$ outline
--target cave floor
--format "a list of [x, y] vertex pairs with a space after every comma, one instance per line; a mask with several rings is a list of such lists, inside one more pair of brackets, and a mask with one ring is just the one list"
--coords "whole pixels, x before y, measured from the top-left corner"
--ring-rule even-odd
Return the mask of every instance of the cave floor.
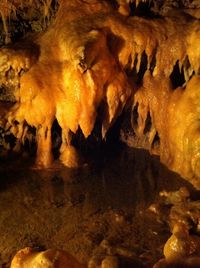
[[147, 151], [123, 147], [118, 150], [112, 150], [94, 157], [88, 164], [77, 170], [60, 167], [48, 170], [37, 170], [32, 168], [27, 159], [18, 158], [7, 161], [1, 159], [0, 166], [0, 246], [0, 267], [9, 267], [10, 260], [19, 249], [29, 246], [43, 249], [52, 248], [63, 249], [73, 254], [82, 262], [86, 263], [93, 255], [100, 259], [105, 254], [119, 255], [123, 267], [150, 267], [162, 256], [163, 245], [170, 234], [167, 225], [157, 221], [147, 208], [155, 202], [161, 190], [177, 190], [182, 186], [192, 187], [188, 183], [159, 163], [158, 158], [150, 156]]

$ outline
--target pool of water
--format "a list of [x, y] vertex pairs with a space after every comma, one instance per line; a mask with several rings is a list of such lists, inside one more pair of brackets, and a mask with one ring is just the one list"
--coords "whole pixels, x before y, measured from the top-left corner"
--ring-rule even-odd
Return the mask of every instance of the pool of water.
[[143, 150], [127, 148], [122, 146], [120, 149], [110, 148], [104, 152], [94, 153], [90, 158], [87, 165], [77, 170], [71, 170], [60, 165], [48, 170], [38, 170], [34, 169], [28, 159], [20, 157], [8, 160], [0, 160], [0, 235], [1, 239], [0, 246], [0, 267], [8, 267], [10, 259], [18, 250], [27, 246], [43, 248], [57, 248], [66, 250], [76, 256], [80, 261], [85, 262], [93, 255], [98, 253], [102, 241], [109, 241], [113, 247], [123, 247], [131, 251], [140, 259], [144, 259], [149, 265], [162, 256], [163, 243], [169, 235], [169, 230], [163, 224], [154, 222], [148, 214], [147, 209], [151, 203], [156, 202], [159, 192], [163, 190], [176, 190], [184, 185], [192, 190], [191, 185], [162, 165], [157, 157], [153, 157]]

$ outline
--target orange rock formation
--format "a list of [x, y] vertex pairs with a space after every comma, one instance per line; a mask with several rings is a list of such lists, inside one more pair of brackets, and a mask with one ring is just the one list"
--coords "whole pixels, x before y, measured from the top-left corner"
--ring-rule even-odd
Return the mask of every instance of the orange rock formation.
[[[168, 167], [184, 176], [198, 186], [200, 178], [200, 84], [199, 70], [200, 62], [200, 27], [199, 20], [182, 16], [161, 18], [145, 18], [133, 16], [114, 9], [107, 1], [93, 0], [83, 1], [77, 0], [67, 1], [61, 0], [56, 19], [53, 25], [44, 33], [15, 45], [0, 50], [0, 71], [3, 78], [11, 68], [15, 73], [19, 84], [19, 89], [16, 93], [17, 102], [6, 115], [7, 125], [11, 125], [13, 133], [20, 139], [24, 138], [27, 124], [36, 128], [37, 150], [37, 157], [36, 162], [38, 166], [49, 167], [52, 162], [51, 126], [56, 118], [62, 130], [61, 161], [68, 166], [77, 166], [78, 157], [76, 151], [71, 145], [70, 132], [76, 133], [79, 127], [86, 138], [91, 134], [98, 115], [102, 120], [102, 136], [104, 137], [107, 131], [116, 119], [122, 112], [129, 99], [137, 110], [138, 115], [137, 122], [133, 122], [133, 126], [136, 136], [140, 137], [144, 135], [146, 121], [149, 114], [151, 118], [151, 127], [147, 136], [153, 152], [160, 154], [161, 159]], [[185, 78], [185, 83], [178, 88], [174, 88], [170, 79], [176, 65]], [[161, 142], [159, 148], [153, 148], [153, 142], [157, 134]], [[141, 83], [137, 83], [138, 77], [144, 73]], [[102, 114], [98, 114], [100, 106]], [[21, 70], [26, 71], [22, 76]]]

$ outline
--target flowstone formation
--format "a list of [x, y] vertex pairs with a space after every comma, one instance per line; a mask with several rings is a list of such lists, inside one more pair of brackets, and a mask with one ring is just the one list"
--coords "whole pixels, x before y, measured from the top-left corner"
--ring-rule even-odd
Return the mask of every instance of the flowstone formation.
[[143, 146], [144, 140], [151, 152], [160, 155], [161, 161], [200, 188], [200, 75], [200, 24], [197, 18], [177, 11], [169, 16], [140, 17], [135, 15], [131, 16], [129, 1], [118, 1], [117, 6], [108, 1], [93, 0], [83, 1], [78, 0], [68, 1], [61, 0], [59, 6], [54, 23], [43, 33], [30, 37], [15, 44], [0, 48], [0, 79], [2, 85], [9, 88], [11, 84], [16, 101], [12, 108], [1, 110], [1, 124], [4, 129], [8, 129], [17, 139], [19, 143], [23, 143], [27, 138], [29, 127], [34, 127], [36, 131], [37, 152], [36, 163], [37, 167], [49, 167], [53, 162], [51, 128], [56, 119], [62, 130], [62, 143], [60, 147], [60, 158], [62, 163], [70, 167], [78, 166], [78, 155], [76, 150], [71, 144], [71, 134], [76, 133], [80, 129], [86, 139], [91, 133], [97, 119], [101, 122], [103, 139], [109, 129], [126, 108], [131, 111], [131, 124], [133, 139], [137, 139], [138, 146]]

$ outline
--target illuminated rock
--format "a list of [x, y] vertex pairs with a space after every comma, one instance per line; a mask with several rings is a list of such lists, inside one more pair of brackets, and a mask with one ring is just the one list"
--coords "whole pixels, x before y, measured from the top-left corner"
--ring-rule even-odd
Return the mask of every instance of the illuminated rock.
[[[78, 166], [75, 150], [71, 150], [71, 133], [76, 133], [80, 128], [86, 139], [91, 133], [97, 118], [101, 119], [103, 137], [127, 105], [133, 105], [132, 111], [137, 110], [138, 118], [132, 121], [133, 130], [140, 141], [145, 134], [150, 145], [150, 152], [160, 154], [161, 161], [199, 187], [200, 175], [199, 153], [200, 149], [199, 136], [199, 94], [200, 80], [199, 75], [200, 51], [199, 47], [200, 39], [200, 25], [198, 20], [182, 16], [150, 19], [124, 14], [122, 10], [113, 8], [108, 1], [100, 1], [94, 0], [82, 2], [78, 0], [68, 1], [61, 0], [54, 24], [45, 32], [20, 43], [0, 50], [0, 71], [1, 83], [6, 83], [6, 76], [10, 70], [14, 70], [16, 86], [15, 94], [17, 102], [10, 110], [5, 117], [7, 125], [18, 139], [23, 140], [26, 134], [24, 130], [28, 125], [36, 128], [37, 152], [36, 163], [38, 167], [50, 167], [53, 160], [51, 130], [55, 118], [62, 129], [61, 161], [67, 166]], [[176, 66], [184, 78], [184, 83], [174, 88], [172, 77]], [[146, 130], [146, 122], [149, 115], [151, 120], [150, 129]], [[154, 142], [156, 137], [159, 138], [159, 145], [155, 149]], [[119, 5], [126, 7], [126, 1], [119, 1]]]
[[85, 266], [80, 264], [74, 257], [67, 253], [66, 252], [57, 250], [49, 249], [45, 251], [39, 252], [35, 251], [28, 247], [17, 252], [12, 261], [11, 264], [10, 268], [33, 268], [31, 267], [40, 268], [84, 268]]

